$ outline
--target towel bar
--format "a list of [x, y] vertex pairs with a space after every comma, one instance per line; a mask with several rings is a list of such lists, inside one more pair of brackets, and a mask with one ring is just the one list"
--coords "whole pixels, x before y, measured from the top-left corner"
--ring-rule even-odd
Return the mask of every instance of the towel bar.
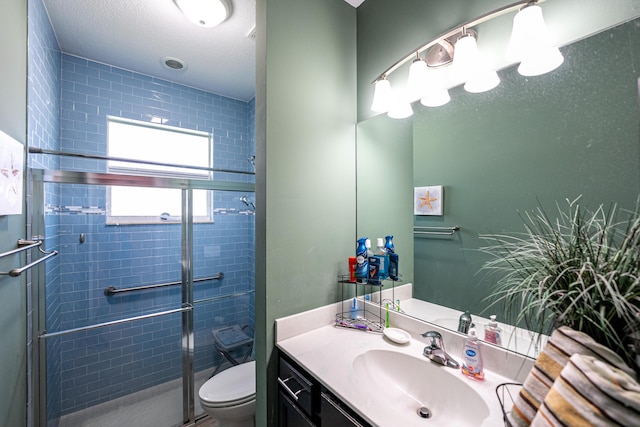
[[25, 271], [58, 254], [56, 250], [48, 252], [43, 250], [41, 246], [44, 240], [40, 239], [29, 240], [23, 239], [19, 239], [17, 243], [18, 248], [0, 254], [0, 258], [1, 258], [37, 247], [40, 253], [44, 254], [45, 256], [34, 261], [22, 267], [13, 269], [7, 272], [0, 272], [0, 275], [7, 275], [13, 277], [19, 276]]

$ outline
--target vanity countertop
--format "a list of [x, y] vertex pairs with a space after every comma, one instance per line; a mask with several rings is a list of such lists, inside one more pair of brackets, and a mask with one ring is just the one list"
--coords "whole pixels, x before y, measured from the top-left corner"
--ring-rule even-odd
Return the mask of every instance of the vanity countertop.
[[[282, 333], [283, 324], [277, 325], [277, 334], [286, 336], [277, 342], [277, 347], [306, 369], [328, 389], [373, 425], [381, 427], [440, 426], [457, 425], [454, 420], [457, 414], [447, 414], [445, 419], [434, 411], [433, 417], [427, 420], [419, 417], [414, 410], [401, 409], [390, 400], [387, 405], [381, 405], [368, 397], [369, 390], [363, 390], [360, 380], [354, 372], [353, 363], [358, 356], [369, 350], [387, 350], [404, 353], [413, 357], [422, 358], [426, 364], [434, 363], [421, 356], [426, 342], [415, 333], [410, 331], [412, 338], [407, 344], [395, 344], [380, 334], [338, 327], [325, 323], [326, 325], [302, 331], [292, 336]], [[504, 425], [501, 407], [496, 394], [496, 386], [513, 380], [491, 371], [485, 369], [485, 380], [481, 382], [464, 377], [459, 369], [454, 369], [437, 365], [437, 369], [445, 370], [453, 376], [462, 377], [484, 400], [489, 408], [489, 417], [474, 425], [492, 427]], [[443, 388], [442, 384], [433, 384], [434, 393], [442, 393]], [[459, 361], [459, 352], [447, 348], [450, 354]], [[429, 382], [431, 378], [425, 377], [422, 381]], [[424, 406], [428, 406], [428, 402], [420, 402]], [[464, 401], [458, 407], [464, 409]], [[456, 399], [457, 395], [452, 395], [450, 399]], [[454, 349], [460, 346], [453, 344]], [[416, 404], [416, 409], [422, 405]]]

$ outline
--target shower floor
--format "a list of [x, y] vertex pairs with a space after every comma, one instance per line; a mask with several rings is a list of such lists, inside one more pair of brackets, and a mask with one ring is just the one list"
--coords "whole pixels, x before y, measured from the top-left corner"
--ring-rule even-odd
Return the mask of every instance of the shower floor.
[[[148, 427], [170, 427], [182, 425], [182, 379], [177, 379], [107, 402], [84, 409], [61, 417], [59, 427], [118, 427], [125, 426]], [[195, 373], [195, 390], [196, 396], [199, 389], [209, 377], [211, 369]], [[203, 414], [199, 399], [195, 398], [195, 415]], [[208, 418], [208, 422], [202, 424], [198, 423], [198, 426], [217, 427], [217, 422]]]

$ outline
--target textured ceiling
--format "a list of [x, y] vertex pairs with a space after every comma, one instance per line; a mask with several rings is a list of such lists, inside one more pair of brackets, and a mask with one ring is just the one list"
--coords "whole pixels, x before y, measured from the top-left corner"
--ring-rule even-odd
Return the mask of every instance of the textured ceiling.
[[[197, 88], [247, 102], [255, 96], [255, 41], [247, 36], [255, 28], [255, 0], [230, 0], [232, 11], [230, 18], [215, 28], [200, 28], [186, 19], [173, 0], [43, 0], [49, 14], [60, 48], [63, 52]], [[177, 58], [187, 63], [187, 68], [179, 71], [164, 68], [162, 60], [165, 56]], [[344, 0], [356, 7], [365, 0]]]
[[[232, 0], [232, 13], [229, 19], [215, 28], [202, 28], [190, 22], [172, 0], [44, 0], [60, 47], [63, 52], [183, 84], [240, 100], [248, 101], [255, 96], [255, 41], [247, 37], [255, 25], [255, 0]], [[168, 56], [178, 58], [187, 63], [187, 69], [178, 71], [165, 68], [160, 58]]]

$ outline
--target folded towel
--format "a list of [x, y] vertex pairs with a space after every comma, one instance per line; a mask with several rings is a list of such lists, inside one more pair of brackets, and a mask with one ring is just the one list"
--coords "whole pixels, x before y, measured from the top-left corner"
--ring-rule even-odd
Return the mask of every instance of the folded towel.
[[525, 427], [530, 425], [545, 397], [556, 379], [573, 354], [578, 354], [592, 356], [615, 366], [634, 377], [634, 373], [617, 354], [608, 348], [595, 342], [592, 338], [585, 334], [565, 326], [562, 326], [554, 331], [540, 354], [536, 360], [533, 368], [525, 380], [522, 388], [516, 398], [511, 411], [507, 416], [508, 422], [515, 427]]
[[531, 427], [569, 427], [640, 426], [640, 385], [626, 372], [594, 357], [575, 354], [563, 369], [551, 388], [531, 423]]

